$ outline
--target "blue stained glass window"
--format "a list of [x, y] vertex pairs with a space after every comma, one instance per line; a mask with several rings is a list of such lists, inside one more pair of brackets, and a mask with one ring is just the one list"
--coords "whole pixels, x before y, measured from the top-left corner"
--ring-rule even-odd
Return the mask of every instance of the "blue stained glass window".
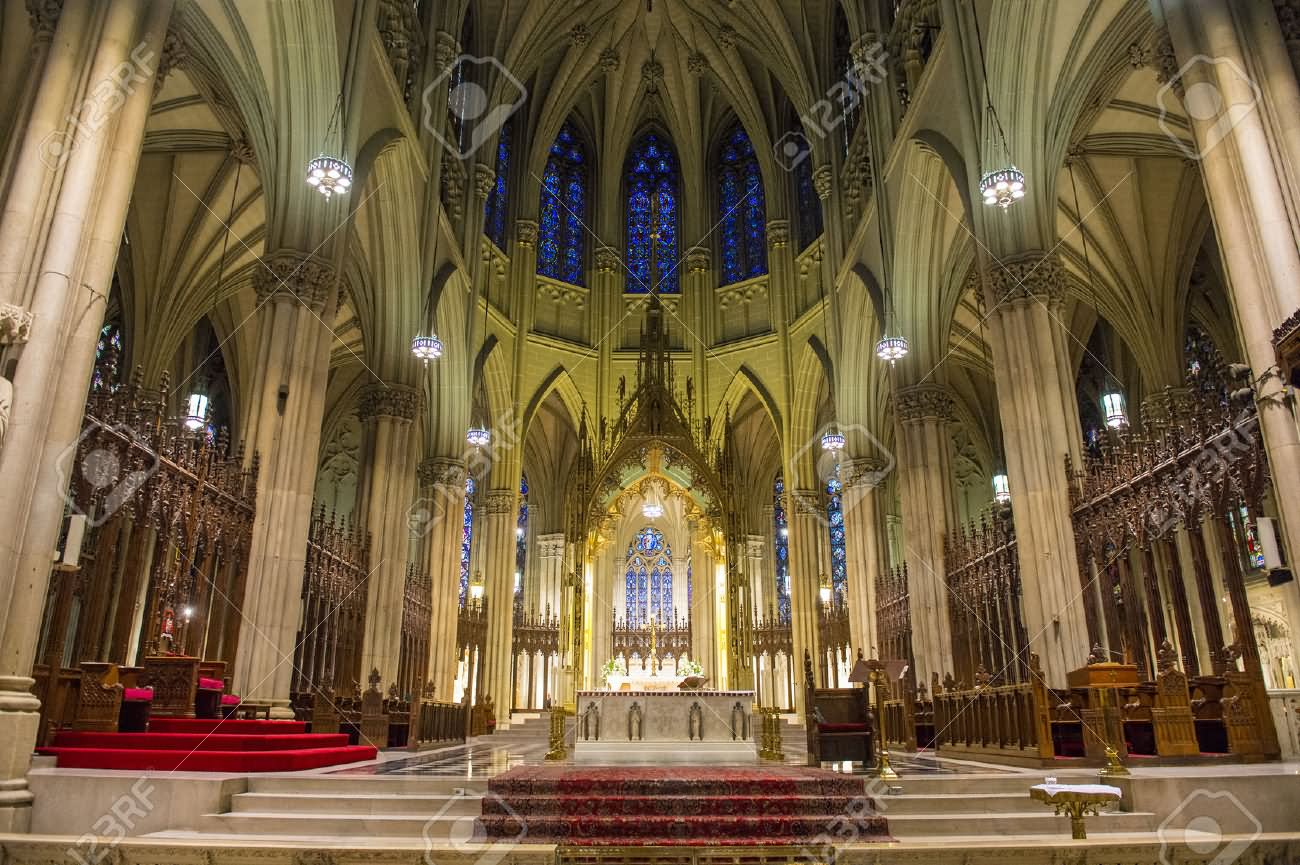
[[847, 583], [845, 532], [842, 504], [842, 484], [838, 478], [831, 478], [826, 487], [828, 498], [827, 508], [829, 539], [831, 550], [831, 579], [833, 599], [837, 603], [844, 603], [846, 599]]
[[[678, 248], [678, 165], [671, 143], [654, 132], [648, 132], [637, 141], [629, 153], [626, 163], [627, 213], [627, 261], [629, 274], [625, 291], [635, 293], [648, 293], [653, 287], [663, 294], [674, 294], [680, 291]], [[660, 238], [652, 253], [651, 234], [656, 227]], [[655, 202], [659, 208], [656, 226], [650, 225]], [[657, 274], [652, 274], [652, 254]], [[658, 285], [652, 284], [652, 279], [658, 279]]]
[[722, 284], [727, 284], [767, 274], [766, 216], [763, 184], [759, 164], [750, 140], [743, 127], [737, 124], [724, 142], [719, 155], [718, 175], [719, 181], [719, 229], [722, 265]]
[[807, 157], [796, 163], [793, 173], [795, 186], [795, 200], [797, 209], [796, 234], [799, 252], [804, 250], [823, 233], [823, 217], [821, 203], [814, 186], [812, 160]]
[[495, 169], [496, 175], [493, 187], [485, 204], [485, 216], [484, 231], [499, 249], [504, 249], [505, 244], [508, 203], [508, 183], [510, 159], [512, 123], [508, 123], [500, 129]]
[[775, 564], [774, 570], [778, 617], [788, 620], [790, 613], [788, 534], [788, 525], [784, 502], [784, 482], [782, 476], [777, 476], [774, 485], [774, 542]]
[[520, 500], [517, 520], [516, 545], [516, 578], [514, 604], [516, 612], [523, 613], [523, 577], [525, 573], [527, 557], [527, 542], [529, 511], [529, 507], [527, 499], [528, 491], [528, 485], [526, 475], [522, 475], [520, 486]]
[[102, 327], [96, 349], [95, 367], [92, 378], [92, 389], [96, 391], [106, 390], [115, 391], [120, 381], [120, 369], [123, 345], [121, 326], [115, 322], [109, 322]]
[[551, 278], [578, 285], [585, 285], [584, 257], [587, 210], [587, 158], [579, 136], [571, 122], [565, 122], [552, 145], [543, 177], [543, 188], [541, 192], [537, 273]]
[[473, 497], [475, 489], [475, 484], [472, 477], [466, 477], [466, 493], [463, 516], [463, 528], [461, 548], [459, 602], [462, 608], [467, 602], [470, 573], [473, 523]]
[[661, 618], [666, 623], [673, 617], [672, 588], [672, 569], [671, 552], [661, 532], [651, 527], [643, 528], [628, 546], [625, 582], [625, 600], [628, 623], [634, 626], [643, 625], [653, 618]]

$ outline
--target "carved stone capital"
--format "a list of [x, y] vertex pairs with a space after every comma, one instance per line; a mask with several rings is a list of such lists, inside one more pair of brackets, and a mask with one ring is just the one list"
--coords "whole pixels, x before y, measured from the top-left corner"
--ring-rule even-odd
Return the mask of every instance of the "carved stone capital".
[[464, 210], [464, 201], [467, 179], [463, 163], [457, 159], [444, 159], [442, 165], [441, 182], [442, 186], [443, 202], [451, 219], [459, 224], [463, 216]]
[[946, 387], [932, 382], [900, 388], [895, 391], [894, 398], [895, 412], [902, 423], [911, 423], [929, 420], [947, 423], [953, 420], [953, 400]]
[[318, 313], [323, 310], [336, 276], [335, 268], [323, 258], [290, 250], [282, 250], [263, 257], [253, 279], [259, 307], [266, 302], [286, 303], [301, 303]]
[[29, 339], [33, 316], [30, 312], [18, 305], [6, 303], [0, 303], [0, 345], [8, 345], [25, 343]]
[[380, 418], [391, 418], [399, 421], [410, 422], [416, 417], [421, 401], [421, 393], [417, 388], [405, 385], [376, 383], [363, 388], [358, 401], [358, 416], [364, 421]]
[[641, 68], [641, 75], [643, 83], [652, 91], [657, 90], [658, 86], [662, 83], [664, 76], [664, 67], [659, 61], [651, 59], [644, 62]]
[[881, 483], [893, 467], [893, 460], [881, 457], [869, 457], [848, 460], [840, 463], [840, 475], [843, 485], [846, 489], [858, 487], [869, 489], [874, 488]]
[[466, 469], [464, 462], [460, 459], [441, 457], [432, 457], [421, 461], [417, 468], [417, 476], [421, 485], [430, 486], [444, 486], [463, 491], [465, 485]]
[[493, 168], [483, 163], [477, 163], [474, 168], [474, 182], [476, 195], [482, 203], [486, 201], [495, 186], [496, 176]]
[[154, 91], [156, 95], [165, 83], [166, 78], [173, 69], [183, 68], [187, 65], [189, 57], [189, 48], [183, 36], [180, 32], [169, 28], [165, 35], [161, 54], [154, 83]]
[[516, 234], [517, 242], [522, 246], [531, 247], [535, 245], [538, 237], [539, 227], [538, 223], [533, 220], [520, 219], [516, 223]]
[[439, 30], [435, 33], [433, 55], [435, 66], [434, 73], [435, 77], [439, 75], [451, 65], [459, 55], [461, 49], [457, 38], [447, 31]]
[[707, 248], [697, 246], [691, 248], [687, 256], [686, 264], [688, 273], [702, 273], [710, 270], [712, 262], [712, 257]]
[[783, 219], [774, 219], [767, 222], [767, 236], [769, 245], [772, 249], [776, 249], [787, 246], [790, 240], [790, 225], [789, 220]]
[[1173, 89], [1181, 99], [1183, 95], [1183, 87], [1181, 79], [1178, 75], [1179, 65], [1168, 29], [1162, 28], [1157, 33], [1151, 60], [1152, 64], [1155, 68], [1157, 81], [1162, 84], [1172, 83]]
[[718, 41], [724, 47], [730, 49], [735, 47], [739, 38], [737, 31], [731, 25], [723, 24], [718, 28]]
[[820, 199], [825, 200], [829, 198], [833, 189], [834, 173], [830, 165], [822, 165], [814, 170], [812, 178], [814, 187], [817, 194]]
[[589, 44], [591, 40], [591, 31], [584, 22], [578, 22], [573, 25], [569, 32], [568, 37], [571, 44], [577, 47], [582, 48]]
[[700, 52], [696, 51], [692, 51], [688, 56], [687, 61], [687, 68], [689, 73], [696, 77], [700, 77], [706, 74], [710, 68], [708, 60], [706, 56]]
[[608, 246], [600, 246], [595, 253], [595, 262], [598, 271], [604, 273], [611, 273], [616, 272], [619, 268], [621, 259], [616, 249]]
[[614, 47], [610, 47], [603, 50], [600, 55], [598, 63], [600, 67], [604, 72], [608, 73], [617, 72], [621, 65], [621, 57], [618, 51]]
[[990, 264], [989, 282], [994, 304], [1026, 300], [1054, 301], [1064, 297], [1065, 272], [1056, 253], [1046, 253], [1035, 251]]
[[556, 559], [564, 557], [566, 539], [564, 533], [551, 533], [536, 536], [536, 540], [539, 557], [545, 559]]
[[516, 511], [516, 493], [510, 490], [492, 490], [482, 497], [481, 506], [485, 514], [510, 514]]
[[51, 40], [63, 7], [63, 0], [27, 0], [26, 5], [33, 31], [33, 41], [37, 44], [47, 43]]
[[760, 559], [764, 556], [765, 544], [765, 540], [763, 536], [759, 535], [748, 535], [745, 542], [746, 556], [752, 559]]
[[788, 493], [790, 504], [790, 511], [797, 516], [805, 516], [818, 517], [824, 515], [823, 496], [816, 490], [795, 490]]

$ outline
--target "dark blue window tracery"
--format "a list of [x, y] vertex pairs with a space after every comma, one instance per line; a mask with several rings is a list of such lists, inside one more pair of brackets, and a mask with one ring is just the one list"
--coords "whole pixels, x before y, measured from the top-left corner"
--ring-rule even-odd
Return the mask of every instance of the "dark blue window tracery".
[[538, 259], [537, 272], [542, 275], [576, 285], [585, 285], [584, 263], [585, 235], [584, 223], [587, 219], [587, 193], [588, 161], [585, 149], [572, 123], [566, 121], [552, 145], [543, 178], [540, 207]]
[[767, 274], [766, 223], [764, 191], [759, 164], [751, 142], [743, 127], [737, 124], [725, 140], [719, 153], [718, 175], [719, 191], [719, 232], [721, 244], [721, 284], [728, 284]]
[[803, 251], [823, 233], [823, 217], [820, 199], [817, 194], [813, 180], [812, 158], [805, 158], [796, 164], [793, 172], [795, 186], [796, 218], [796, 235], [799, 252]]
[[668, 622], [673, 618], [671, 548], [660, 531], [651, 527], [645, 527], [628, 546], [625, 579], [625, 600], [628, 623], [635, 626], [645, 624], [652, 618]]
[[782, 476], [777, 476], [774, 485], [774, 543], [775, 565], [774, 572], [777, 603], [777, 616], [787, 620], [790, 616], [789, 565], [788, 544], [788, 524], [784, 501], [784, 481]]
[[[653, 289], [665, 294], [679, 293], [678, 245], [679, 201], [678, 163], [670, 142], [655, 132], [648, 132], [637, 141], [629, 152], [625, 168], [625, 179], [627, 194], [627, 258], [629, 273], [625, 291], [633, 293], [646, 293]], [[657, 270], [657, 285], [652, 283], [652, 253]], [[651, 234], [656, 227], [659, 233], [658, 244], [652, 244]], [[655, 202], [658, 209], [656, 226], [651, 225]]]
[[847, 581], [845, 530], [842, 503], [842, 484], [838, 477], [832, 477], [825, 488], [828, 496], [827, 508], [829, 539], [831, 551], [831, 574], [832, 596], [834, 603], [841, 604], [846, 601]]
[[472, 543], [474, 509], [473, 504], [473, 497], [475, 489], [475, 483], [472, 477], [466, 477], [466, 491], [463, 515], [463, 525], [461, 549], [459, 598], [460, 606], [465, 606], [468, 598]]
[[504, 250], [506, 233], [506, 225], [508, 206], [508, 182], [511, 152], [511, 135], [513, 123], [507, 123], [501, 129], [499, 134], [495, 169], [496, 174], [493, 187], [485, 204], [485, 218], [484, 231], [498, 248]]

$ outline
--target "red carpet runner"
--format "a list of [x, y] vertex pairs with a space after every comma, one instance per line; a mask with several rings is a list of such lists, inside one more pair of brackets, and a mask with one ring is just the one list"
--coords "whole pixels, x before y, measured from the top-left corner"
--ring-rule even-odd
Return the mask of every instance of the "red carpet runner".
[[135, 770], [228, 772], [232, 773], [293, 771], [373, 759], [377, 750], [369, 746], [349, 746], [347, 734], [307, 734], [305, 723], [288, 721], [193, 719], [159, 719], [150, 720], [150, 733], [108, 733], [63, 730], [57, 733], [51, 745], [38, 750], [41, 754], [57, 756], [57, 767]]
[[487, 837], [520, 842], [592, 845], [790, 845], [830, 843], [856, 831], [858, 841], [889, 841], [885, 818], [876, 813], [873, 802], [864, 793], [864, 779], [820, 770], [794, 767], [747, 768], [727, 767], [520, 767], [491, 779], [481, 819]]

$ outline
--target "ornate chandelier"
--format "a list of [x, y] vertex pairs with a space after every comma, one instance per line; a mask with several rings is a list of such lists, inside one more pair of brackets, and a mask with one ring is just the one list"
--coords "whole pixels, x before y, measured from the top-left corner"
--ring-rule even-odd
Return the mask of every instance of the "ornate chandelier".
[[188, 399], [187, 411], [183, 421], [185, 427], [192, 431], [197, 431], [203, 428], [207, 422], [208, 399], [206, 395], [197, 392], [191, 394]]
[[466, 441], [472, 446], [478, 448], [483, 447], [489, 444], [491, 440], [491, 435], [489, 430], [484, 427], [478, 426], [471, 426], [467, 432], [466, 437]]
[[879, 359], [890, 362], [892, 364], [908, 355], [909, 345], [907, 339], [901, 336], [885, 336], [877, 343], [876, 352]]
[[1004, 473], [998, 473], [993, 476], [992, 481], [995, 501], [1001, 504], [1006, 504], [1010, 502], [1011, 496], [1009, 489], [1009, 481], [1008, 476]]
[[443, 345], [436, 335], [417, 336], [412, 339], [411, 348], [412, 353], [416, 358], [421, 360], [427, 365], [429, 361], [441, 357], [443, 350]]
[[845, 447], [846, 440], [844, 435], [839, 431], [837, 426], [833, 424], [826, 430], [821, 439], [821, 446], [823, 450], [830, 452], [837, 452], [841, 450]]
[[353, 174], [351, 166], [343, 159], [322, 155], [308, 162], [306, 182], [317, 189], [327, 199], [336, 194], [344, 194], [348, 192], [352, 183]]
[[1025, 175], [1013, 165], [986, 173], [981, 179], [979, 186], [985, 206], [999, 206], [1005, 210], [1025, 195]]

